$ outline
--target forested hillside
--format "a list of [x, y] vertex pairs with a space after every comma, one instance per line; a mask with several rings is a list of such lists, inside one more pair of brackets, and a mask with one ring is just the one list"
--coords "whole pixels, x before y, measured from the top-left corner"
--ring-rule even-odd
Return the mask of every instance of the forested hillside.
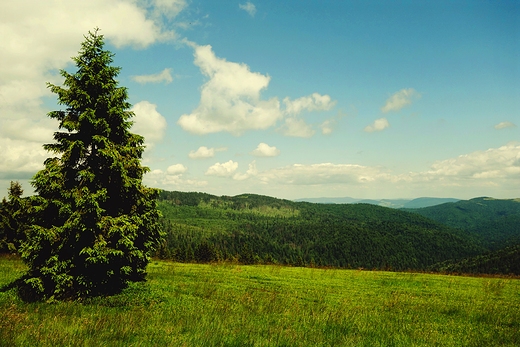
[[247, 194], [234, 197], [218, 197], [203, 193], [164, 192], [160, 193], [159, 206], [163, 214], [162, 224], [166, 234], [166, 241], [160, 251], [160, 256], [182, 261], [236, 260], [245, 263], [263, 262], [296, 265], [306, 265], [403, 270], [408, 269], [425, 269], [436, 263], [452, 259], [459, 259], [480, 254], [484, 251], [463, 231], [451, 228], [416, 214], [367, 204], [341, 205], [316, 204], [283, 200], [263, 196]]
[[[499, 200], [487, 198], [480, 198], [424, 208], [400, 210], [367, 204], [320, 204], [283, 200], [265, 196], [246, 194], [233, 197], [225, 196], [219, 197], [204, 193], [187, 193], [162, 191], [157, 202], [163, 215], [160, 222], [166, 238], [156, 254], [160, 257], [185, 262], [206, 262], [220, 260], [230, 260], [248, 264], [255, 263], [271, 263], [306, 266], [325, 266], [355, 268], [406, 270], [433, 270], [450, 272], [520, 274], [520, 202], [516, 200]], [[15, 214], [5, 200], [1, 210], [0, 237], [0, 252], [16, 252], [16, 243], [24, 237], [23, 233], [12, 235], [14, 223], [8, 222]]]
[[496, 251], [481, 255], [464, 259], [460, 261], [450, 261], [436, 264], [430, 269], [437, 271], [452, 273], [477, 274], [503, 274], [520, 275], [520, 244], [504, 248]]
[[433, 270], [440, 271], [462, 273], [511, 274], [520, 275], [520, 199], [497, 199], [483, 197], [424, 208], [409, 210], [452, 227], [458, 228], [467, 232], [477, 241], [479, 245], [488, 250], [485, 254], [467, 258], [460, 261], [448, 261], [432, 266]]
[[409, 210], [448, 226], [461, 229], [466, 231], [478, 239], [481, 245], [490, 250], [496, 250], [520, 243], [520, 199], [496, 199], [484, 197], [468, 200], [464, 200], [453, 203], [448, 203], [435, 206], [417, 209]]

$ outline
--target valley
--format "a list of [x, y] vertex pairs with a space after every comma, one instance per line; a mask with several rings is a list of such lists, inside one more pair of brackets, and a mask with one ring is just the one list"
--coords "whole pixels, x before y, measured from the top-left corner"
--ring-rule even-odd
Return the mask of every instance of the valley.
[[[298, 202], [251, 194], [245, 194], [233, 197], [225, 196], [219, 197], [204, 193], [160, 192], [159, 207], [163, 215], [161, 222], [166, 235], [166, 240], [159, 252], [160, 257], [177, 261], [190, 262], [234, 261], [245, 264], [279, 264], [283, 265], [373, 269], [408, 271], [449, 270], [448, 264], [479, 257], [479, 263], [493, 257], [495, 264], [499, 255], [492, 253], [520, 243], [520, 223], [516, 223], [520, 218], [520, 203], [516, 200], [499, 200], [487, 198], [480, 198], [450, 202], [418, 209], [394, 209], [364, 203], [348, 204], [329, 204]], [[501, 270], [494, 269], [491, 273], [520, 274], [513, 260], [518, 252], [516, 248], [512, 248], [503, 259], [507, 263]], [[458, 271], [464, 273], [464, 269], [459, 266]], [[475, 273], [473, 268], [466, 272]]]

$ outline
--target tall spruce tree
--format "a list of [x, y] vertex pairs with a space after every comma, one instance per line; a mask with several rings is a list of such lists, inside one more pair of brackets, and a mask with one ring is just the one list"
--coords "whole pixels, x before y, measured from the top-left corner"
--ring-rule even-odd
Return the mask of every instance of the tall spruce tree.
[[116, 78], [121, 68], [111, 66], [114, 54], [103, 49], [104, 43], [103, 37], [97, 29], [85, 36], [78, 56], [73, 58], [78, 72], [71, 74], [62, 69], [61, 74], [64, 78], [63, 87], [48, 83], [50, 90], [57, 95], [59, 104], [66, 105], [66, 110], [51, 111], [48, 116], [59, 121], [60, 131], [54, 133], [55, 143], [43, 145], [45, 149], [56, 154], [44, 162], [45, 167], [34, 176], [32, 184], [37, 194], [32, 200], [31, 214], [33, 223], [27, 234], [27, 240], [21, 247], [22, 257], [29, 267], [27, 274], [19, 282], [19, 294], [27, 300], [56, 299], [69, 299], [117, 293], [127, 286], [129, 282], [143, 280], [150, 257], [162, 236], [158, 222], [159, 216], [156, 201], [158, 190], [143, 186], [142, 178], [149, 168], [141, 166], [141, 159], [144, 149], [144, 137], [130, 132], [132, 113], [128, 102], [127, 89], [119, 86]]

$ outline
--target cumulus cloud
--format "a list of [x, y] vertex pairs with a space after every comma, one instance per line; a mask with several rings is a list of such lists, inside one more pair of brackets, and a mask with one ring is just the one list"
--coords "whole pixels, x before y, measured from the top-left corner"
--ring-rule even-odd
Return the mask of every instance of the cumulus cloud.
[[333, 101], [329, 95], [321, 95], [317, 93], [313, 93], [312, 95], [298, 98], [299, 99], [292, 100], [288, 97], [284, 98], [285, 110], [287, 113], [292, 115], [299, 114], [304, 110], [308, 111], [312, 111], [329, 110], [335, 106], [336, 102], [337, 101]]
[[227, 161], [229, 162], [221, 163], [216, 163], [210, 167], [208, 169], [205, 174], [206, 175], [211, 176], [228, 177], [232, 176], [234, 172], [238, 169], [238, 163], [231, 160]]
[[156, 110], [157, 106], [147, 101], [141, 101], [133, 106], [131, 110], [136, 115], [133, 119], [134, 123], [131, 131], [145, 137], [145, 142], [148, 147], [153, 147], [154, 144], [162, 139], [167, 125], [166, 119]]
[[143, 181], [146, 185], [165, 189], [190, 190], [201, 188], [207, 186], [208, 182], [204, 180], [184, 179], [184, 173], [188, 170], [181, 164], [175, 164], [167, 168], [166, 172], [162, 170], [158, 169], [153, 170], [144, 176]]
[[[332, 133], [338, 121], [345, 117], [350, 116], [342, 110], [338, 110], [337, 115], [334, 117], [327, 119], [320, 124], [319, 126], [323, 135], [328, 135]], [[352, 108], [352, 115], [350, 115], [355, 117], [356, 113], [356, 112], [355, 108]]]
[[130, 77], [136, 82], [141, 84], [154, 83], [159, 83], [163, 82], [166, 84], [172, 83], [173, 79], [171, 75], [171, 70], [170, 68], [166, 68], [161, 72], [156, 74], [146, 75], [138, 75]]
[[214, 157], [215, 153], [215, 152], [214, 148], [208, 148], [204, 146], [200, 146], [196, 151], [190, 151], [189, 156], [189, 157], [193, 159], [210, 158]]
[[513, 123], [508, 121], [504, 121], [499, 123], [494, 126], [495, 129], [499, 130], [507, 128], [513, 128], [517, 126]]
[[254, 161], [249, 164], [248, 169], [245, 174], [237, 173], [233, 175], [233, 179], [235, 180], [242, 181], [247, 179], [253, 176], [256, 176], [258, 172], [256, 166], [256, 162]]
[[[56, 70], [69, 67], [72, 63], [71, 56], [76, 56], [84, 37], [89, 30], [99, 27], [107, 42], [117, 47], [144, 48], [156, 42], [169, 40], [175, 37], [175, 33], [164, 26], [155, 19], [166, 15], [150, 12], [157, 6], [176, 7], [179, 12], [184, 6], [185, 1], [157, 0], [145, 2], [130, 0], [115, 0], [111, 1], [95, 0], [86, 1], [78, 0], [63, 1], [57, 0], [37, 1], [0, 1], [0, 36], [2, 40], [2, 48], [0, 52], [0, 145], [0, 176], [10, 179], [11, 175], [18, 175], [13, 171], [36, 172], [48, 155], [41, 147], [41, 143], [52, 143], [52, 133], [57, 130], [57, 122], [46, 117], [48, 110], [43, 102], [43, 97], [57, 98], [46, 88], [46, 82], [61, 84], [63, 80]], [[148, 142], [153, 138], [152, 134], [145, 134]], [[172, 7], [170, 15], [176, 14]], [[16, 158], [12, 157], [16, 153]]]
[[247, 3], [243, 4], [239, 4], [239, 8], [245, 11], [252, 17], [255, 15], [257, 10], [255, 5], [252, 3], [248, 1]]
[[[303, 97], [293, 100], [287, 97], [283, 101], [285, 105], [284, 113], [288, 116], [285, 118], [285, 122], [279, 129], [285, 136], [298, 137], [302, 137], [306, 138], [311, 137], [315, 134], [315, 131], [311, 125], [307, 123], [301, 118], [297, 117], [301, 112], [306, 111], [310, 112], [315, 111], [325, 111], [329, 110], [335, 106], [336, 101], [333, 101], [329, 95], [321, 95], [317, 93], [313, 93], [312, 95]], [[322, 127], [322, 133], [326, 134], [332, 132], [329, 121], [329, 127]]]
[[0, 137], [21, 140], [20, 145], [23, 141], [30, 142], [35, 142], [41, 144], [49, 142], [53, 137], [53, 133], [57, 130], [56, 127], [57, 123], [55, 121], [48, 118], [43, 118], [39, 120], [31, 120], [26, 118], [12, 119], [4, 118], [2, 124], [0, 131]]
[[511, 179], [520, 180], [520, 143], [513, 142], [498, 148], [492, 148], [485, 151], [477, 151], [454, 158], [449, 159], [436, 162], [431, 166], [431, 169], [423, 174], [427, 179], [447, 179], [447, 178], [459, 180], [488, 179]]
[[259, 178], [266, 183], [274, 182], [278, 183], [296, 185], [336, 184], [340, 183], [345, 184], [355, 184], [371, 182], [380, 179], [389, 179], [389, 174], [383, 172], [380, 168], [351, 164], [318, 163], [310, 165], [296, 164], [280, 168], [269, 170], [259, 174]]
[[[381, 196], [382, 192], [400, 192], [417, 196], [417, 194], [430, 194], [450, 196], [457, 196], [459, 191], [465, 194], [475, 192], [472, 197], [479, 195], [510, 194], [512, 198], [518, 195], [520, 184], [520, 143], [512, 142], [500, 147], [481, 151], [477, 151], [432, 163], [429, 169], [412, 172], [394, 172], [384, 167], [346, 163], [295, 164], [261, 171], [257, 170], [255, 161], [251, 162], [247, 171], [239, 173], [239, 164], [231, 160], [213, 165], [206, 171], [206, 175], [226, 178], [235, 181], [251, 180], [270, 187], [274, 191], [283, 189], [298, 192], [304, 187], [310, 191], [314, 189], [317, 194], [328, 189], [347, 189], [352, 192], [362, 193], [367, 192]], [[148, 176], [155, 177], [156, 187], [168, 186], [178, 189], [193, 189], [202, 186], [208, 182], [184, 179], [187, 170], [183, 165], [177, 164], [167, 168], [166, 172], [158, 171]]]
[[265, 100], [260, 100], [260, 92], [268, 86], [271, 77], [252, 72], [247, 65], [230, 62], [216, 57], [210, 46], [200, 46], [194, 45], [195, 51], [195, 63], [209, 80], [202, 86], [200, 105], [190, 114], [181, 116], [178, 123], [183, 129], [196, 134], [204, 134], [225, 131], [238, 135], [249, 129], [265, 129], [273, 125], [282, 117], [279, 102], [276, 98]]
[[365, 127], [364, 130], [366, 132], [372, 132], [381, 131], [389, 127], [390, 126], [388, 120], [385, 118], [382, 118], [375, 120], [372, 124]]
[[176, 17], [187, 5], [186, 0], [152, 0], [152, 5], [151, 9], [152, 15], [155, 19], [159, 19], [163, 16], [170, 20]]
[[264, 157], [272, 157], [277, 156], [280, 154], [280, 150], [278, 149], [274, 146], [270, 146], [265, 143], [260, 143], [255, 150], [253, 150], [250, 154], [255, 156]]
[[292, 117], [285, 119], [285, 123], [278, 130], [286, 136], [307, 138], [311, 137], [315, 134], [315, 130], [313, 129], [311, 125], [307, 124], [303, 119], [299, 118]]
[[188, 156], [192, 159], [199, 159], [210, 158], [214, 157], [216, 152], [222, 151], [226, 151], [228, 149], [226, 148], [208, 148], [205, 146], [201, 146], [195, 151], [190, 151], [189, 155]]
[[351, 164], [344, 164], [322, 163], [308, 165], [296, 164], [257, 173], [256, 177], [263, 183], [270, 186], [301, 185], [318, 187], [324, 185], [339, 187], [347, 187], [358, 190], [364, 187], [368, 189], [387, 189], [389, 185], [402, 191], [409, 190], [411, 194], [417, 194], [418, 190], [426, 194], [446, 194], [451, 195], [457, 188], [462, 192], [475, 191], [480, 195], [489, 193], [492, 197], [494, 192], [508, 192], [513, 196], [519, 193], [520, 181], [520, 143], [514, 142], [498, 148], [493, 148], [483, 151], [478, 151], [433, 163], [429, 170], [403, 173], [396, 173], [382, 167]]
[[411, 104], [413, 98], [418, 98], [421, 96], [418, 92], [411, 88], [409, 89], [403, 89], [395, 93], [389, 98], [387, 100], [385, 104], [381, 109], [382, 112], [385, 113], [392, 111], [398, 111], [404, 107]]
[[178, 175], [182, 174], [187, 171], [187, 168], [182, 164], [176, 164], [169, 166], [166, 171], [167, 174], [170, 175]]
[[322, 131], [322, 134], [325, 135], [331, 134], [333, 130], [333, 126], [335, 123], [336, 122], [335, 119], [328, 119], [330, 120], [325, 120], [324, 122], [320, 124], [320, 127]]
[[279, 100], [276, 96], [268, 100], [262, 100], [260, 93], [268, 87], [271, 77], [266, 75], [251, 71], [248, 65], [228, 61], [216, 56], [210, 45], [200, 46], [190, 41], [184, 41], [194, 49], [195, 64], [208, 79], [201, 88], [201, 98], [198, 107], [189, 114], [184, 114], [179, 118], [178, 123], [184, 130], [196, 134], [205, 134], [226, 131], [236, 135], [240, 135], [247, 130], [263, 130], [273, 126], [285, 117], [291, 118], [283, 128], [283, 133], [289, 136], [312, 136], [314, 130], [300, 118], [296, 118], [298, 114], [304, 111], [330, 110], [335, 104], [328, 95], [321, 95], [317, 93], [294, 100], [284, 99], [285, 108], [282, 108]]
[[20, 175], [30, 177], [35, 174], [38, 170], [42, 169], [44, 160], [49, 157], [49, 153], [45, 150], [43, 148], [41, 143], [33, 142], [28, 142], [21, 140], [5, 138], [0, 137], [0, 177], [8, 178], [12, 176], [15, 177], [19, 177]]
[[145, 47], [160, 39], [166, 32], [146, 17], [146, 12], [132, 1], [115, 0], [108, 3], [101, 0], [84, 1], [72, 0], [65, 3], [57, 0], [44, 1], [0, 2], [0, 36], [3, 42], [0, 57], [0, 118], [10, 117], [18, 119], [25, 118], [36, 119], [47, 113], [42, 108], [42, 96], [52, 96], [46, 86], [47, 81], [58, 83], [62, 80], [55, 73], [57, 69], [64, 68], [72, 62], [70, 57], [76, 55], [84, 34], [98, 26], [102, 28], [101, 33], [105, 35], [108, 41], [119, 47], [124, 46]]

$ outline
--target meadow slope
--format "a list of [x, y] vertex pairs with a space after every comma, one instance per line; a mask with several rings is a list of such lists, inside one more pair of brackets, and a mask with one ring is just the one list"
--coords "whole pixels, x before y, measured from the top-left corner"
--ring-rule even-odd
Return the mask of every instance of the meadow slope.
[[[228, 263], [208, 265], [154, 261], [149, 267], [148, 281], [134, 284], [121, 294], [111, 297], [87, 299], [82, 302], [22, 303], [12, 289], [0, 291], [0, 346], [250, 346], [520, 346], [520, 281], [515, 279], [458, 277], [426, 274], [288, 267], [269, 265], [246, 266]], [[25, 267], [18, 259], [0, 258], [0, 286], [4, 286], [19, 276]]]

